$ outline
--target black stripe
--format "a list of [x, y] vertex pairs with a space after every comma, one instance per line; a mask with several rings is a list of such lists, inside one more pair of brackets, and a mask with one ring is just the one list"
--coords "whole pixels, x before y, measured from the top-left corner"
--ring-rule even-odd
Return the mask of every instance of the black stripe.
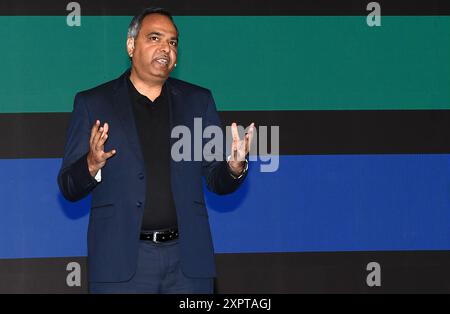
[[280, 155], [318, 154], [398, 154], [421, 153], [450, 153], [450, 110], [374, 110], [354, 111], [328, 110], [326, 111], [254, 111], [222, 112], [221, 114], [224, 125], [229, 125], [234, 121], [247, 126], [253, 121], [258, 126], [264, 125], [269, 126], [280, 125]]
[[[414, 251], [396, 252], [347, 252], [325, 253], [290, 253], [238, 254], [220, 254], [217, 258], [218, 269], [217, 290], [223, 293], [349, 293], [450, 293], [450, 251]], [[381, 267], [381, 287], [368, 287], [366, 279], [371, 271], [367, 271], [367, 264], [376, 261]]]
[[[216, 293], [230, 294], [234, 293], [253, 294], [282, 293], [450, 293], [450, 251], [393, 251], [391, 252], [331, 252], [309, 253], [270, 253], [218, 254], [216, 258], [218, 273], [215, 288]], [[15, 259], [0, 260], [0, 293], [87, 293], [86, 257], [67, 258]], [[69, 273], [66, 269], [69, 262], [78, 262], [81, 267], [81, 287], [68, 287], [65, 279]], [[380, 264], [381, 286], [372, 288], [367, 285], [367, 277], [371, 271], [365, 270], [371, 261]]]
[[0, 158], [58, 158], [63, 156], [64, 146], [67, 128], [70, 115], [69, 113], [31, 113], [29, 114], [0, 114]]
[[[87, 289], [86, 257], [67, 257], [65, 258], [50, 258], [16, 259], [8, 259], [0, 260], [0, 294], [9, 293], [85, 293]], [[67, 265], [72, 262], [77, 262], [81, 267], [80, 280], [81, 286], [68, 286], [66, 280], [67, 276], [72, 272], [72, 267], [68, 272]]]
[[[280, 155], [320, 154], [403, 154], [426, 153], [450, 153], [450, 110], [384, 110], [382, 111], [224, 111], [220, 113], [224, 125], [229, 125], [234, 121], [242, 125], [247, 125], [254, 120], [257, 127], [266, 126], [279, 126], [280, 138]], [[58, 158], [63, 156], [63, 151], [66, 131], [70, 115], [69, 113], [28, 113], [26, 114], [0, 114], [0, 158]]]
[[[168, 9], [175, 15], [202, 15], [206, 16], [223, 15], [312, 15], [316, 16], [341, 15], [367, 15], [366, 6], [371, 1], [353, 0], [301, 0], [273, 0], [269, 1], [251, 0], [191, 0], [187, 1], [179, 0], [129, 0], [125, 2], [121, 0], [78, 0], [81, 6], [81, 15], [135, 15], [143, 8], [151, 6], [163, 7]], [[381, 15], [450, 15], [450, 2], [446, 0], [410, 0], [406, 4], [404, 0], [376, 0], [381, 6]], [[67, 15], [66, 6], [70, 1], [52, 0], [31, 1], [26, 0], [1, 0], [0, 5], [0, 15]]]

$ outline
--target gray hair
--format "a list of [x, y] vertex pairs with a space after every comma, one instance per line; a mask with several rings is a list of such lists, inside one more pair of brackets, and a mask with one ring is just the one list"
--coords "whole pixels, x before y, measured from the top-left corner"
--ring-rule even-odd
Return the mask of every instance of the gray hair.
[[177, 27], [174, 22], [172, 16], [170, 12], [162, 8], [147, 8], [142, 11], [142, 12], [135, 16], [133, 18], [128, 28], [128, 32], [127, 37], [130, 38], [136, 39], [141, 28], [142, 22], [147, 15], [154, 14], [160, 14], [166, 16], [170, 19], [174, 26], [178, 35], [178, 31]]

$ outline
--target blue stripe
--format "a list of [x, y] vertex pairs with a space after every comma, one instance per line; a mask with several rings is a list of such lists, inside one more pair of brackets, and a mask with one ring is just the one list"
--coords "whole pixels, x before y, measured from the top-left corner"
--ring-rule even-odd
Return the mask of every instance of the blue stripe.
[[90, 197], [76, 203], [71, 203], [65, 200], [59, 192], [56, 179], [62, 159], [16, 159], [14, 160], [0, 160], [0, 171], [2, 175], [0, 181], [0, 228], [1, 232], [0, 243], [0, 258], [29, 258], [52, 257], [86, 256], [86, 238]]
[[[325, 156], [281, 156], [279, 171], [272, 173], [260, 173], [258, 162], [251, 163], [248, 179], [237, 193], [226, 196], [218, 196], [206, 193], [215, 247], [217, 253], [333, 251], [428, 250], [450, 250], [450, 182], [449, 155], [330, 155]], [[14, 160], [0, 160], [0, 170], [2, 174], [0, 181], [0, 258], [86, 256], [86, 235], [90, 199], [73, 204], [64, 200], [57, 190], [56, 178], [61, 159], [18, 159]]]
[[279, 171], [272, 173], [259, 173], [259, 164], [253, 164], [247, 180], [241, 190], [230, 196], [221, 197], [209, 194], [207, 199], [216, 253], [260, 252], [348, 251], [423, 250], [450, 250], [450, 176], [449, 155], [323, 155], [319, 156], [281, 156]]

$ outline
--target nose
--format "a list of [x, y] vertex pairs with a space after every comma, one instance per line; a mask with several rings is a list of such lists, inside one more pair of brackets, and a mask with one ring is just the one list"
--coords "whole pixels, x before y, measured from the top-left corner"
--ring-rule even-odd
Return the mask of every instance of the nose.
[[161, 52], [164, 52], [168, 54], [170, 50], [170, 44], [166, 41], [161, 41], [161, 45], [160, 48]]

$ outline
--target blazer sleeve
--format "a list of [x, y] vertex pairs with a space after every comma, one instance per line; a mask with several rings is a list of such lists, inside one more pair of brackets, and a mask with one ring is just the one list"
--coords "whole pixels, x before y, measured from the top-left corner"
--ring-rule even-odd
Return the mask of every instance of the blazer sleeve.
[[[222, 161], [207, 161], [203, 160], [202, 164], [203, 174], [205, 178], [208, 189], [213, 192], [220, 195], [232, 193], [237, 190], [246, 177], [248, 172], [246, 171], [240, 178], [236, 179], [232, 177], [225, 154], [226, 150], [225, 146], [226, 142], [224, 138], [222, 150]], [[206, 118], [206, 127], [210, 125], [215, 125], [219, 127], [223, 130], [213, 97], [210, 91], [207, 92], [207, 107], [205, 116]]]
[[87, 162], [87, 155], [89, 151], [89, 147], [90, 131], [92, 126], [87, 108], [81, 93], [75, 96], [74, 106], [67, 133], [64, 155], [62, 165], [57, 178], [60, 191], [67, 200], [73, 201], [77, 201], [87, 196], [98, 183], [89, 173]]

